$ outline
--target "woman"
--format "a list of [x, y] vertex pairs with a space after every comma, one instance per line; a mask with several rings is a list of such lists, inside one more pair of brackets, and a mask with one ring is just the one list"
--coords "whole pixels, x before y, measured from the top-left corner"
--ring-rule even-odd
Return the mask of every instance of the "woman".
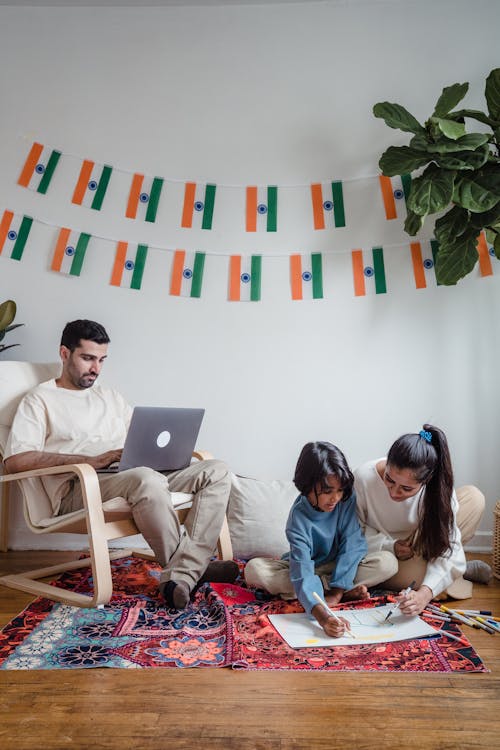
[[386, 458], [368, 462], [354, 472], [358, 516], [366, 537], [370, 556], [381, 554], [387, 571], [387, 552], [393, 556], [394, 574], [383, 582], [384, 587], [399, 591], [415, 581], [414, 589], [402, 597], [400, 610], [406, 615], [418, 615], [431, 600], [444, 592], [454, 598], [469, 598], [472, 594], [472, 581], [488, 582], [492, 568], [480, 561], [466, 562], [462, 541], [468, 542], [474, 534], [484, 511], [484, 496], [477, 488], [470, 486], [454, 490], [452, 465], [445, 434], [435, 426], [426, 424], [418, 434], [404, 434], [392, 445]]

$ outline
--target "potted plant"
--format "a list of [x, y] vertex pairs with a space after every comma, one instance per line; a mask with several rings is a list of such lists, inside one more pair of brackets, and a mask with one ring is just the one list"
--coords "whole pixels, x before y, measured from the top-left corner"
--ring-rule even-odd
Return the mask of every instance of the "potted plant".
[[[423, 125], [400, 104], [379, 101], [373, 108], [374, 115], [383, 119], [388, 126], [413, 134], [408, 146], [390, 146], [379, 160], [380, 169], [385, 176], [406, 175], [425, 167], [422, 173], [412, 180], [407, 200], [407, 216], [404, 227], [409, 235], [414, 236], [420, 231], [427, 215], [447, 211], [436, 220], [434, 231], [439, 245], [435, 270], [438, 283], [452, 285], [472, 271], [478, 259], [477, 244], [479, 234], [484, 231], [496, 257], [500, 259], [500, 67], [491, 71], [486, 80], [485, 93], [487, 112], [469, 109], [455, 109], [470, 88], [468, 83], [457, 83], [443, 89], [432, 114]], [[465, 122], [469, 118], [482, 124], [481, 132], [466, 132]]]
[[[12, 324], [17, 311], [16, 304], [13, 300], [8, 300], [0, 304], [0, 342], [4, 339], [6, 333], [25, 324], [20, 323], [16, 324]], [[11, 344], [7, 345], [0, 343], [0, 353], [1, 353], [8, 349], [18, 345], [19, 344]]]

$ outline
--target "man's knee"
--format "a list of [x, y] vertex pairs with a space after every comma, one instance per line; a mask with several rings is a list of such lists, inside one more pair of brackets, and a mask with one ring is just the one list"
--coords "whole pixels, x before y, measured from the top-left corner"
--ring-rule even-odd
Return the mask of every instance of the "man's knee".
[[145, 498], [149, 498], [157, 496], [168, 491], [168, 483], [163, 475], [152, 469], [147, 467], [138, 467], [127, 471], [128, 493], [138, 500]]

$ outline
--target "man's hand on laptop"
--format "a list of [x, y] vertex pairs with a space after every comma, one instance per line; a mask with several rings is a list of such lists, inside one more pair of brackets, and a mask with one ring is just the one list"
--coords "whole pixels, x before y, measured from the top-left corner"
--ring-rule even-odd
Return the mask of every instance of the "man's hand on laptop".
[[90, 464], [95, 470], [107, 468], [111, 465], [120, 461], [122, 453], [122, 449], [117, 450], [111, 450], [93, 457], [89, 457], [86, 459], [86, 463]]

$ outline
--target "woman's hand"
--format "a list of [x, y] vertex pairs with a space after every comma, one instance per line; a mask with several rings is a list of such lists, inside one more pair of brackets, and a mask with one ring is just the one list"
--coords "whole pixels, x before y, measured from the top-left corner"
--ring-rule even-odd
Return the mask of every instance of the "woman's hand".
[[394, 554], [398, 560], [407, 560], [411, 559], [414, 555], [413, 549], [410, 540], [406, 539], [407, 540], [397, 540], [394, 544]]
[[422, 586], [416, 591], [412, 590], [408, 594], [399, 596], [397, 601], [400, 601], [400, 610], [403, 614], [411, 616], [419, 615], [433, 598], [433, 592], [428, 586]]
[[337, 638], [342, 637], [345, 633], [346, 630], [350, 630], [350, 623], [342, 617], [336, 617], [329, 615], [321, 605], [315, 605], [312, 610], [312, 613], [323, 629], [326, 635]]

